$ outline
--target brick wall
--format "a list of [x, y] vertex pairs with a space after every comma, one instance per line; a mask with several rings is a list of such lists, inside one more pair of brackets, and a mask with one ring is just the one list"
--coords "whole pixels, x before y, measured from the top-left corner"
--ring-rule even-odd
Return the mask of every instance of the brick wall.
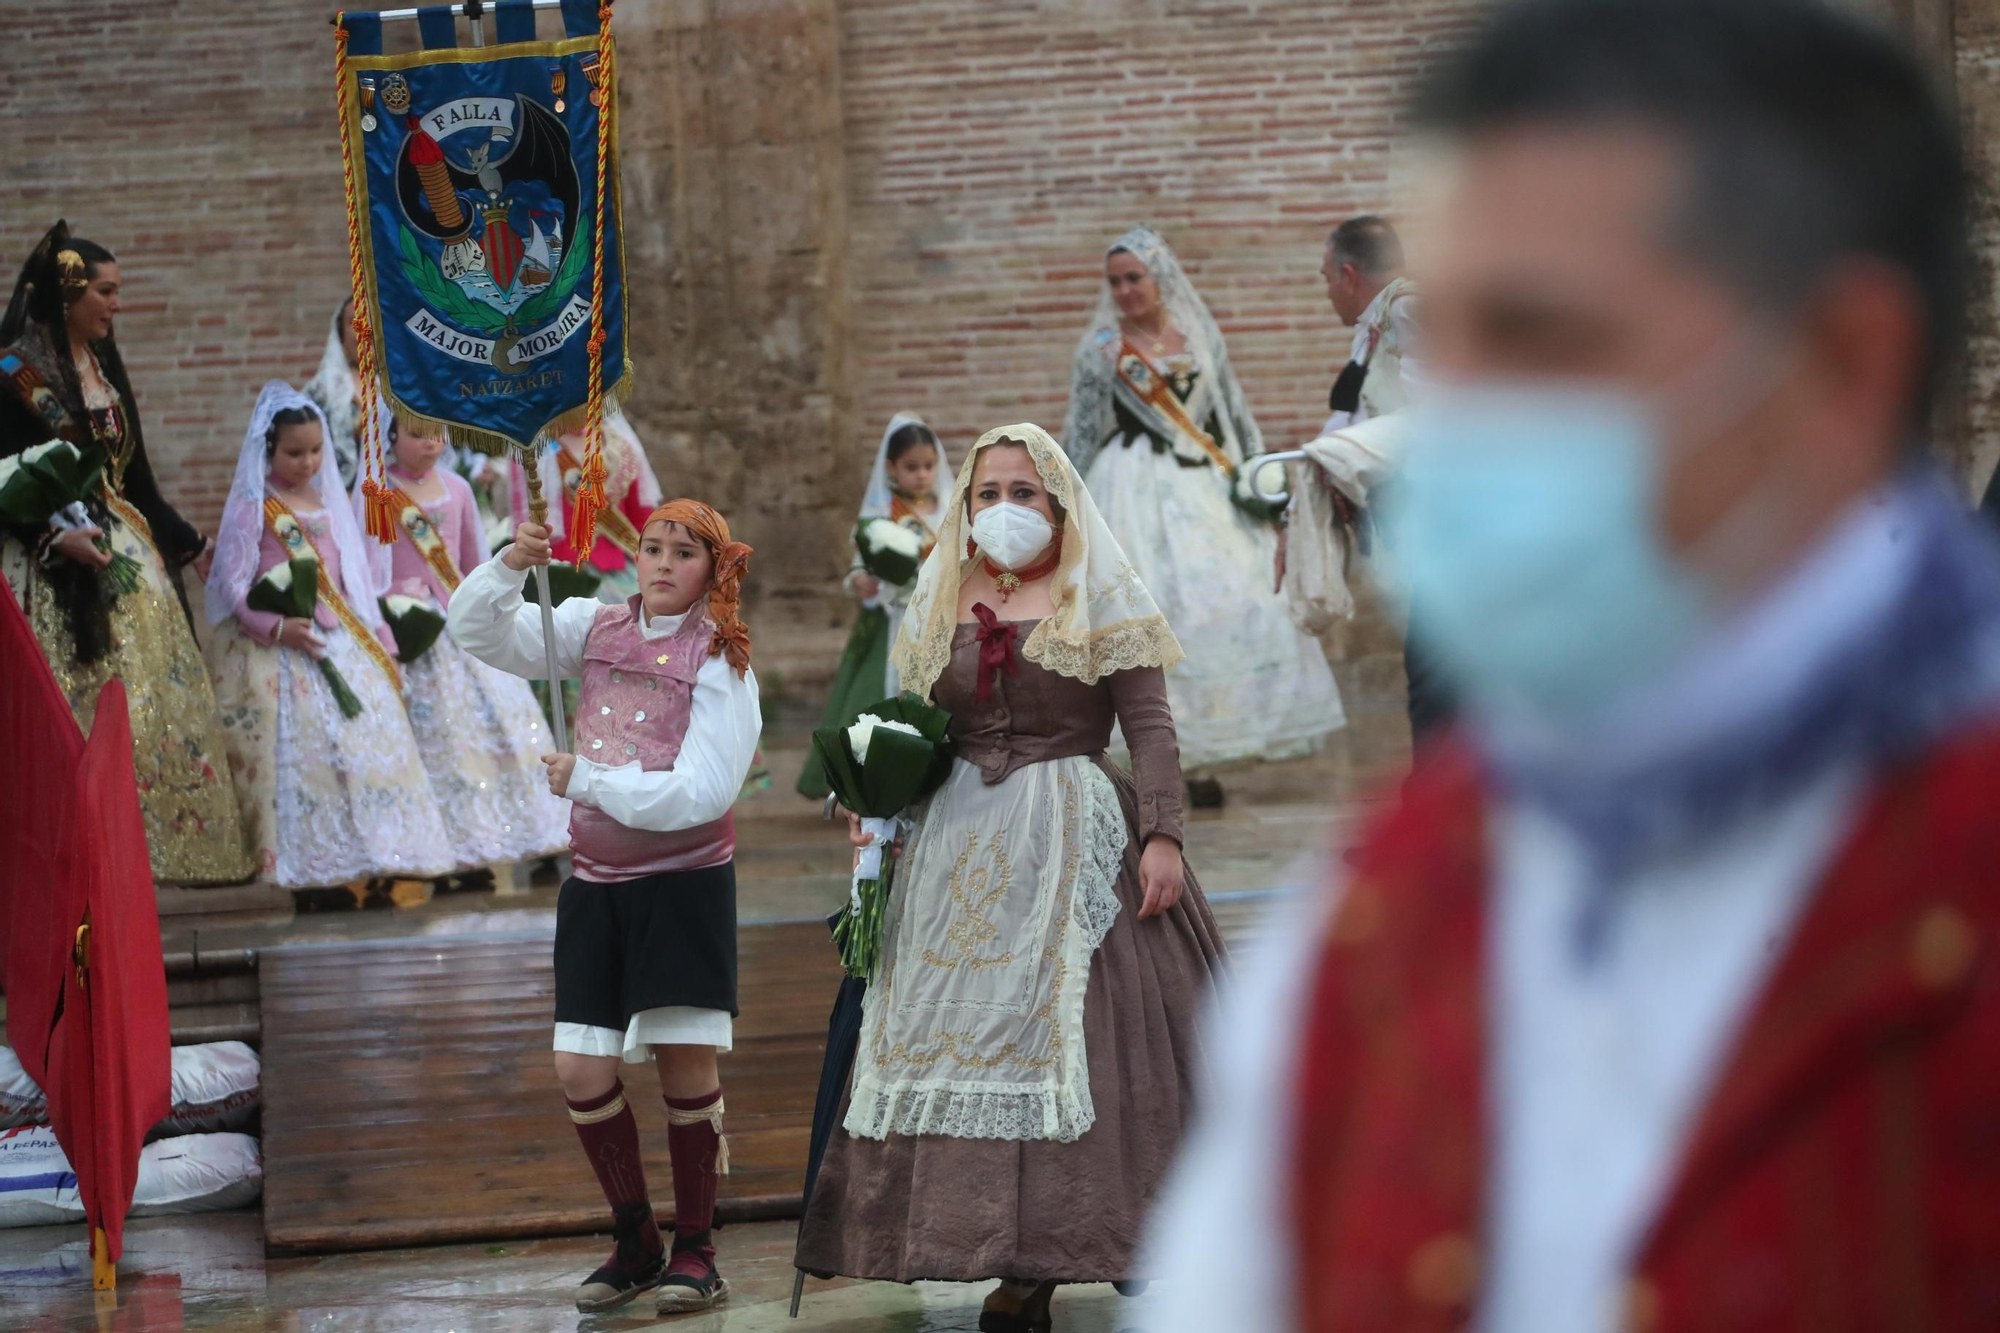
[[923, 412], [957, 453], [985, 428], [1027, 418], [1060, 431], [1074, 346], [1100, 296], [1104, 247], [1134, 223], [1149, 222], [1167, 237], [1216, 315], [1265, 436], [1274, 448], [1306, 437], [1324, 418], [1327, 387], [1348, 349], [1316, 274], [1326, 230], [1349, 214], [1388, 208], [1390, 147], [1410, 80], [1424, 58], [1481, 7], [1466, 0], [1352, 0], [1348, 3], [991, 3], [987, 0], [852, 0], [842, 5], [857, 449], [900, 407]]
[[6, 0], [0, 51], [0, 277], [11, 291], [16, 267], [57, 215], [118, 255], [126, 289], [119, 333], [163, 490], [199, 524], [212, 526], [226, 496], [250, 407], [260, 384], [274, 376], [300, 382], [313, 372], [345, 283], [345, 239], [327, 4], [317, 0], [213, 0], [171, 5], [154, 0]]
[[[1097, 295], [1102, 247], [1136, 221], [1165, 232], [1215, 310], [1268, 441], [1295, 442], [1320, 420], [1330, 375], [1346, 348], [1314, 273], [1325, 228], [1351, 213], [1393, 207], [1398, 108], [1416, 70], [1483, 7], [1470, 0], [623, 0], [623, 124], [634, 347], [642, 378], [631, 409], [670, 490], [698, 490], [724, 507], [759, 552], [748, 600], [763, 662], [806, 690], [830, 669], [851, 610], [836, 588], [844, 535], [883, 421], [901, 407], [925, 413], [959, 455], [981, 429], [1025, 418], [1060, 427], [1071, 351]], [[345, 242], [326, 0], [6, 0], [0, 92], [0, 281], [59, 213], [123, 259], [128, 305], [120, 330], [164, 486], [199, 524], [215, 521], [258, 384], [310, 375], [345, 283]], [[1955, 65], [1977, 166], [1992, 167], [2000, 0], [1957, 0]], [[1965, 452], [1981, 464], [2000, 347], [1994, 328], [1992, 204], [1982, 195], [1982, 264]], [[1932, 35], [1952, 30], [1944, 0], [1854, 0]], [[1359, 662], [1394, 648], [1374, 619], [1337, 647]], [[1384, 669], [1364, 674], [1360, 691], [1393, 706]]]

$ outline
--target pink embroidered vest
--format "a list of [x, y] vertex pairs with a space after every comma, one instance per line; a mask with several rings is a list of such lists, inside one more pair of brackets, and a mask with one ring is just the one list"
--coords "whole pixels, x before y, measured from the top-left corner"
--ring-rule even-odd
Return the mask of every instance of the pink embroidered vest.
[[[646, 772], [671, 770], [683, 746], [690, 722], [696, 674], [709, 655], [714, 626], [705, 608], [690, 613], [676, 633], [648, 640], [639, 629], [639, 597], [635, 595], [623, 606], [600, 607], [586, 642], [575, 740], [579, 756], [612, 767], [638, 761]], [[665, 833], [630, 828], [598, 810], [575, 804], [570, 827], [576, 877], [597, 882], [618, 882], [664, 872], [690, 870], [723, 864], [734, 855], [733, 813], [694, 828]]]

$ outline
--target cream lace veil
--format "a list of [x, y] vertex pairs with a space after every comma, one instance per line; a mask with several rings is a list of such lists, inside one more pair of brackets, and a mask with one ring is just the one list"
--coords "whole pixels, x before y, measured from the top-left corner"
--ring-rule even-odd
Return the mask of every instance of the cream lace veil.
[[[1213, 414], [1221, 429], [1216, 442], [1233, 465], [1264, 450], [1261, 433], [1248, 407], [1218, 324], [1168, 243], [1150, 227], [1139, 225], [1118, 238], [1105, 252], [1106, 259], [1119, 250], [1133, 254], [1153, 276], [1172, 326], [1180, 331], [1201, 376], [1186, 409], [1196, 423], [1206, 423]], [[1117, 382], [1114, 369], [1121, 342], [1119, 312], [1108, 285], [1100, 280], [1099, 303], [1074, 353], [1071, 396], [1062, 439], [1080, 474], [1085, 473], [1115, 428], [1113, 401], [1122, 394], [1138, 419], [1149, 422], [1190, 463], [1207, 462], [1207, 454], [1191, 442], [1177, 438], [1180, 433]]]
[[988, 431], [973, 446], [959, 470], [951, 501], [940, 516], [938, 544], [921, 570], [891, 658], [908, 690], [927, 696], [950, 660], [962, 579], [969, 568], [967, 499], [980, 452], [999, 443], [1014, 443], [1026, 446], [1042, 481], [1064, 512], [1061, 558], [1051, 584], [1055, 613], [1040, 622], [1021, 648], [1021, 656], [1056, 673], [1090, 684], [1120, 670], [1141, 667], [1170, 668], [1185, 656], [1167, 622], [1102, 517], [1071, 461], [1054, 439], [1038, 425], [1020, 424]]

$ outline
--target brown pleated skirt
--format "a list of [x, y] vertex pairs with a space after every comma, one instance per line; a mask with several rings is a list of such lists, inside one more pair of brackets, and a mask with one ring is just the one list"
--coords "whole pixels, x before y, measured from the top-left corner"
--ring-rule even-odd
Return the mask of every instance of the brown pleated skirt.
[[836, 1125], [800, 1233], [795, 1263], [809, 1273], [904, 1282], [919, 1280], [975, 1281], [995, 1277], [1083, 1282], [1137, 1278], [1131, 1267], [1152, 1205], [1191, 1115], [1201, 1057], [1200, 1009], [1225, 956], [1217, 928], [1193, 874], [1177, 906], [1142, 922], [1135, 786], [1126, 772], [1104, 763], [1120, 797], [1130, 835], [1116, 889], [1123, 909], [1092, 958], [1082, 1026], [1096, 1122], [1073, 1143], [892, 1135], [883, 1140], [856, 1139]]

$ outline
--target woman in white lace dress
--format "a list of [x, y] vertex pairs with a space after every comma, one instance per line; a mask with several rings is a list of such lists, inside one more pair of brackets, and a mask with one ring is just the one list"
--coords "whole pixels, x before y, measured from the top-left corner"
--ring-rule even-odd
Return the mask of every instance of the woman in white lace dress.
[[[451, 844], [405, 712], [393, 640], [383, 623], [360, 528], [342, 489], [321, 414], [310, 398], [274, 380], [261, 393], [246, 434], [207, 585], [207, 613], [213, 629], [209, 662], [245, 833], [265, 878], [284, 888], [332, 887], [370, 878], [435, 877], [453, 868]], [[283, 616], [250, 605], [252, 586], [270, 571], [308, 554], [319, 561], [319, 596], [312, 618]], [[330, 662], [360, 708], [349, 717], [321, 662]]]
[[[905, 685], [950, 710], [959, 753], [947, 782], [920, 808], [893, 886], [878, 974], [867, 992], [852, 1082], [802, 1226], [796, 1263], [807, 1272], [899, 1281], [1009, 1279], [987, 1301], [982, 1330], [1042, 1330], [1055, 1283], [1131, 1279], [1134, 1245], [1189, 1114], [1199, 1052], [1198, 1009], [1223, 950], [1202, 894], [1182, 859], [1182, 786], [1162, 672], [1181, 657], [1174, 636], [1057, 444], [1035, 425], [991, 431], [973, 447], [911, 600], [893, 655]], [[1132, 774], [1104, 757], [1115, 719], [1131, 744]]]
[[[1220, 330], [1163, 238], [1142, 226], [1121, 236], [1105, 255], [1105, 292], [1076, 352], [1063, 442], [1116, 536], [1186, 650], [1186, 659], [1166, 676], [1185, 767], [1192, 771], [1243, 758], [1284, 759], [1308, 752], [1345, 723], [1337, 687], [1319, 644], [1297, 630], [1271, 580], [1277, 538], [1269, 516], [1240, 507], [1231, 496], [1236, 467], [1262, 449], [1262, 439], [1235, 377]], [[1220, 788], [1211, 780], [1192, 783], [1198, 804], [1220, 803]]]

